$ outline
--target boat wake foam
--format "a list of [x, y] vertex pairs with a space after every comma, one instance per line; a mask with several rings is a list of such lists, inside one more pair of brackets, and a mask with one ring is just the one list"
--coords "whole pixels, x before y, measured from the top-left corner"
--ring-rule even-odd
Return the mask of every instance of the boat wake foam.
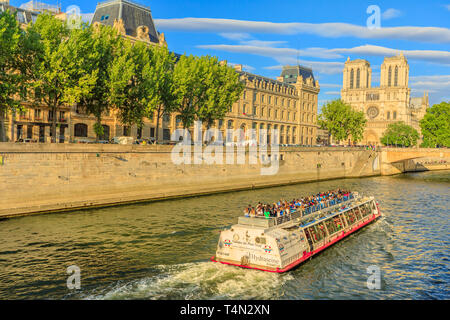
[[282, 275], [238, 268], [210, 262], [200, 262], [169, 266], [156, 266], [160, 274], [125, 283], [118, 283], [112, 288], [107, 289], [104, 293], [85, 297], [85, 299], [181, 299], [187, 300], [200, 299], [276, 299], [274, 292], [282, 292], [281, 288], [285, 282], [292, 279], [292, 275], [286, 274]]

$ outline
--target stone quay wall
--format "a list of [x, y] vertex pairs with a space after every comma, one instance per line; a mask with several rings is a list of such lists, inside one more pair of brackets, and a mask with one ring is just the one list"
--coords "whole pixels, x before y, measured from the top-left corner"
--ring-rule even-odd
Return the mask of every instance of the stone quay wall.
[[[314, 148], [280, 148], [279, 169], [275, 175], [261, 175], [261, 168], [268, 165], [252, 164], [248, 152], [244, 164], [215, 164], [175, 164], [172, 160], [171, 153], [173, 146], [73, 144], [26, 144], [0, 143], [0, 217], [69, 210], [157, 200], [250, 189], [332, 179], [375, 176], [381, 174], [381, 159], [380, 152], [355, 148], [320, 147]], [[193, 153], [192, 157], [202, 158], [204, 153]]]

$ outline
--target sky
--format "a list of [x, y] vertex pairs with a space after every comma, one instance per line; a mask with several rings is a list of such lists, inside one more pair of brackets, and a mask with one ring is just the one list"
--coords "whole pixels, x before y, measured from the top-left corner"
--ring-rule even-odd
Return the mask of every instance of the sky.
[[[339, 98], [342, 85], [342, 71], [347, 58], [369, 60], [372, 70], [372, 86], [379, 86], [380, 68], [385, 56], [393, 56], [403, 52], [409, 63], [411, 96], [423, 96], [425, 91], [429, 93], [431, 105], [444, 101], [450, 101], [450, 1], [406, 1], [402, 0], [380, 1], [348, 0], [334, 1], [248, 0], [210, 1], [202, 0], [132, 0], [151, 8], [156, 27], [159, 32], [164, 32], [170, 50], [180, 54], [207, 55], [215, 56], [232, 64], [242, 64], [245, 71], [272, 78], [280, 75], [282, 66], [299, 64], [311, 67], [321, 86], [319, 97], [319, 107], [328, 101]], [[87, 17], [95, 11], [96, 2], [89, 0], [46, 0], [50, 4], [60, 4], [63, 11], [76, 4]], [[379, 28], [370, 30], [367, 26], [373, 23], [372, 17], [376, 12], [367, 8], [372, 5], [378, 6], [380, 13]], [[12, 5], [21, 5], [25, 0], [9, 0]]]

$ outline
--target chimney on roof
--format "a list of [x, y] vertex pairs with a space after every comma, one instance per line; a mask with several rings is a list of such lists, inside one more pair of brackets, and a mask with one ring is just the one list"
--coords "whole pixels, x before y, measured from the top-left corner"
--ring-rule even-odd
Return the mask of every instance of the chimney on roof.
[[234, 64], [234, 69], [239, 72], [242, 72], [243, 70], [243, 65], [241, 64], [236, 64], [235, 66]]

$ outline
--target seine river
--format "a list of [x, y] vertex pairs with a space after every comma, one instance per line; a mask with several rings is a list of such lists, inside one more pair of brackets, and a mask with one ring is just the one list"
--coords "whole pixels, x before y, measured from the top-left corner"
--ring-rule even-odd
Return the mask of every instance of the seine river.
[[[450, 202], [450, 171], [408, 174], [397, 176], [338, 180], [177, 200], [67, 213], [39, 215], [4, 220], [0, 221], [0, 299], [450, 299], [450, 275], [449, 268], [450, 230], [449, 226]], [[346, 188], [375, 196], [385, 217], [332, 247], [288, 274], [274, 274], [223, 265], [207, 261], [215, 252], [220, 230], [236, 222], [244, 207], [262, 201], [273, 202], [281, 198], [288, 199], [338, 187]], [[81, 290], [67, 290], [67, 267], [77, 265], [81, 270]], [[367, 289], [368, 266], [378, 266], [381, 271], [381, 288], [376, 290]]]

